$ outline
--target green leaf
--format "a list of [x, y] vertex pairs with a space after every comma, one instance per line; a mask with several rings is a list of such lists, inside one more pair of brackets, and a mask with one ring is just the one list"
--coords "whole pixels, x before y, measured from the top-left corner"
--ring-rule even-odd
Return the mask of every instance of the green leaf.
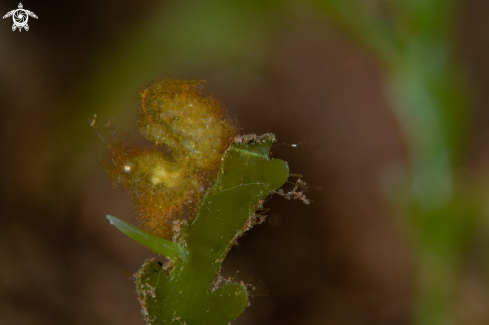
[[284, 184], [290, 174], [287, 163], [281, 160], [269, 158], [268, 153], [272, 143], [271, 139], [265, 137], [250, 144], [236, 144], [227, 152], [216, 182], [207, 192], [192, 223], [182, 228], [182, 244], [188, 252], [184, 258], [177, 256], [168, 269], [163, 268], [154, 260], [147, 261], [135, 276], [140, 299], [148, 324], [225, 325], [239, 316], [248, 304], [248, 294], [244, 283], [227, 283], [223, 287], [214, 282], [219, 272], [222, 262], [235, 241], [249, 228], [253, 226], [253, 215], [261, 200]]
[[174, 242], [163, 239], [147, 232], [129, 223], [110, 215], [105, 216], [110, 222], [113, 225], [125, 234], [136, 241], [145, 246], [149, 248], [157, 253], [165, 256], [169, 258], [172, 258], [183, 252], [183, 248]]

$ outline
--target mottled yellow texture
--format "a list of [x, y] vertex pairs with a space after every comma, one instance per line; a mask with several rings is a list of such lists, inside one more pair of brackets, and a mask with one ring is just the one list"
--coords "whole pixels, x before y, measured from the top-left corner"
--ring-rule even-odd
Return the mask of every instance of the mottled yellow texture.
[[145, 147], [137, 146], [129, 141], [127, 136], [120, 136], [110, 142], [107, 148], [105, 166], [108, 173], [114, 180], [116, 184], [130, 189], [138, 218], [145, 229], [161, 237], [171, 238], [171, 222], [178, 218], [188, 219], [192, 217], [204, 192], [215, 180], [222, 156], [231, 143], [235, 133], [235, 128], [225, 116], [224, 110], [218, 101], [202, 93], [202, 80], [177, 80], [157, 78], [139, 91], [141, 104], [138, 113], [138, 125], [140, 134], [155, 145]]

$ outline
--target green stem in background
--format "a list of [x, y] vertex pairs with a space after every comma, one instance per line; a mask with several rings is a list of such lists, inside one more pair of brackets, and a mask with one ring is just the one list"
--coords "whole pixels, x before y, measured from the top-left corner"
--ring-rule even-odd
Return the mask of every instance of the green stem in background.
[[435, 0], [431, 1], [400, 1], [372, 5], [356, 0], [337, 1], [333, 0], [310, 0], [323, 10], [339, 25], [379, 58], [386, 71], [388, 96], [392, 103], [393, 109], [403, 129], [410, 151], [410, 164], [412, 175], [411, 192], [416, 203], [429, 208], [443, 207], [450, 200], [454, 186], [453, 165], [462, 146], [462, 135], [466, 125], [463, 96], [464, 87], [460, 81], [456, 67], [451, 58], [450, 32], [454, 6], [454, 1]]
[[409, 198], [400, 204], [399, 208], [406, 208], [412, 227], [413, 243], [418, 265], [418, 294], [416, 304], [416, 324], [440, 325], [452, 323], [454, 319], [453, 310], [456, 302], [457, 274], [462, 262], [463, 250], [474, 231], [482, 210], [478, 195], [473, 190], [471, 195], [464, 194], [468, 189], [460, 190], [460, 173], [456, 169], [465, 140], [464, 132], [467, 126], [467, 111], [463, 85], [456, 65], [451, 58], [455, 1], [435, 0], [405, 0], [386, 2], [368, 3], [357, 0], [312, 0], [318, 7], [323, 9], [335, 22], [351, 34], [378, 57], [385, 67], [388, 95], [410, 150], [409, 162], [410, 175]]
[[[216, 182], [209, 188], [200, 204], [196, 216], [190, 224], [182, 226], [174, 237], [178, 244], [172, 242], [177, 248], [169, 250], [172, 258], [169, 263], [163, 267], [155, 260], [148, 260], [135, 275], [139, 296], [148, 324], [226, 325], [239, 316], [248, 304], [248, 292], [245, 284], [223, 281], [219, 274], [220, 267], [227, 253], [241, 235], [258, 222], [254, 213], [265, 197], [283, 185], [290, 175], [287, 163], [281, 160], [269, 158], [269, 151], [274, 138], [272, 134], [260, 137], [249, 137], [250, 141], [239, 141], [233, 144], [224, 157]], [[163, 240], [147, 240], [146, 233], [133, 226], [128, 227], [126, 223], [120, 224], [112, 216], [110, 221], [133, 239], [154, 250], [161, 253], [160, 246], [172, 246]], [[184, 247], [185, 254], [178, 254], [178, 247]]]

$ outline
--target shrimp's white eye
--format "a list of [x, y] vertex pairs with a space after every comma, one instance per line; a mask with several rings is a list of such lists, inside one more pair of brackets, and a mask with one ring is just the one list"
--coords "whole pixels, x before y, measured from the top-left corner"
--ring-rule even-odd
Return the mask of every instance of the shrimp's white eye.
[[132, 171], [133, 169], [133, 164], [129, 162], [129, 163], [124, 164], [123, 168], [124, 172], [128, 173]]

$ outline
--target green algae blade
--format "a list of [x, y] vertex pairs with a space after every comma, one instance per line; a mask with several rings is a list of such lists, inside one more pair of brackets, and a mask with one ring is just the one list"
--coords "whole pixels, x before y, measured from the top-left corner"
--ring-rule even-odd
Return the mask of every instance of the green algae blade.
[[133, 239], [139, 243], [149, 248], [155, 252], [159, 254], [163, 255], [169, 258], [173, 258], [183, 251], [182, 247], [175, 243], [161, 238], [147, 232], [129, 223], [108, 214], [106, 217], [112, 225], [113, 225], [129, 237]]
[[234, 144], [226, 154], [216, 182], [206, 193], [191, 224], [183, 227], [181, 232], [187, 254], [182, 259], [179, 255], [166, 270], [154, 260], [148, 260], [135, 275], [135, 279], [144, 315], [148, 324], [157, 325], [169, 324], [182, 325], [225, 325], [237, 318], [248, 305], [248, 293], [244, 283], [233, 283], [225, 280], [217, 284], [215, 280], [222, 263], [229, 250], [238, 238], [254, 224], [252, 217], [256, 208], [265, 197], [283, 185], [288, 178], [289, 172], [287, 163], [278, 159], [270, 159], [268, 154], [273, 140], [269, 137], [262, 137], [251, 143]]

